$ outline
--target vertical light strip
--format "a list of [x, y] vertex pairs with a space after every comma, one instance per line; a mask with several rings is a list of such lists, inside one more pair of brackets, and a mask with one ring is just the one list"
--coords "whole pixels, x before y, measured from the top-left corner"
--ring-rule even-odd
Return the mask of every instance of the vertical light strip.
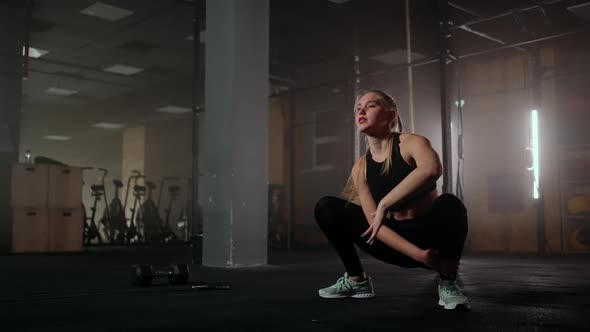
[[533, 160], [533, 173], [534, 177], [533, 190], [533, 198], [538, 200], [539, 196], [539, 142], [538, 119], [538, 114], [537, 110], [531, 110], [531, 129], [532, 135], [531, 140], [531, 144]]

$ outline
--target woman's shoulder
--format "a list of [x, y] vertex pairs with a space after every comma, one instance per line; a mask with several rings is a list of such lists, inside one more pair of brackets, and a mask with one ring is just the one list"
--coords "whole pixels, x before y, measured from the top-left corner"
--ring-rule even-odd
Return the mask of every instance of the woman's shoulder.
[[365, 166], [367, 157], [368, 151], [366, 152], [360, 156], [360, 158], [355, 161], [353, 165], [352, 170], [353, 172]]
[[400, 133], [399, 136], [400, 143], [411, 143], [409, 144], [415, 143], [419, 143], [417, 144], [423, 143], [427, 143], [429, 144], [430, 142], [428, 138], [424, 136], [412, 133]]

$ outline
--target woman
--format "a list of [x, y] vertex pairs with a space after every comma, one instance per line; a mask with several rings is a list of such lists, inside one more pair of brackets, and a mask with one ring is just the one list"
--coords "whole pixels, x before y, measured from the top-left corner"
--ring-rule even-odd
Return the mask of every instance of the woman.
[[354, 165], [344, 193], [345, 199], [334, 197], [324, 197], [316, 204], [315, 217], [320, 227], [343, 261], [346, 272], [334, 285], [319, 290], [319, 295], [324, 298], [370, 298], [375, 296], [371, 280], [363, 271], [355, 245], [381, 261], [404, 267], [420, 267], [437, 271], [441, 277], [438, 288], [440, 305], [447, 309], [470, 308], [468, 300], [461, 291], [456, 281], [458, 266], [467, 232], [467, 212], [461, 201], [451, 194], [437, 195], [436, 180], [440, 177], [442, 167], [438, 156], [426, 138], [418, 135], [402, 133], [402, 123], [394, 99], [384, 91], [370, 90], [356, 98], [355, 117], [359, 132], [366, 134], [368, 150]]

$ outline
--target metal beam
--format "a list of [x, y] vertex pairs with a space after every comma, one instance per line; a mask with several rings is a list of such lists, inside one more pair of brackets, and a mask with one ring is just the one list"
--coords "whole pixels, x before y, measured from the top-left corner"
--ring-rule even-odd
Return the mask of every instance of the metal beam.
[[[462, 59], [485, 54], [516, 47], [517, 46], [529, 45], [540, 42], [585, 32], [590, 32], [590, 25], [578, 29], [566, 32], [516, 43], [509, 44], [457, 56], [458, 59]], [[393, 66], [390, 68], [379, 73], [380, 74], [394, 73], [405, 69], [410, 66], [410, 67], [414, 68], [437, 63], [441, 60], [439, 58], [435, 58], [408, 64], [404, 64]], [[353, 84], [353, 80], [332, 80], [313, 85], [301, 87], [295, 87], [288, 92], [298, 92], [311, 90], [337, 84]], [[368, 76], [375, 76], [375, 73], [367, 73], [359, 76], [361, 79]], [[280, 93], [278, 94], [272, 94], [272, 96], [284, 95], [288, 93]]]
[[510, 44], [503, 46], [495, 48], [474, 52], [458, 56], [461, 59], [470, 57], [489, 53], [519, 46], [527, 45], [557, 38], [579, 33], [586, 32], [590, 31], [590, 26], [585, 26], [585, 27], [567, 32], [548, 36], [527, 41]]
[[[408, 84], [408, 100], [410, 119], [410, 132], [415, 133], [414, 109], [413, 82], [413, 71], [412, 66], [407, 66]], [[407, 64], [412, 64], [412, 57], [411, 34], [411, 26], [410, 19], [411, 21], [410, 6], [410, 0], [405, 0], [406, 36], [406, 41], [407, 49], [406, 56]]]
[[[464, 24], [457, 27], [460, 29], [469, 32], [478, 36], [492, 41], [502, 45], [506, 45], [507, 43], [500, 39], [491, 36], [478, 30], [472, 28]], [[449, 6], [458, 9], [475, 17], [479, 19], [483, 19], [483, 16], [479, 14], [474, 11], [458, 5], [449, 1]], [[519, 51], [526, 52], [528, 51], [519, 47], [514, 47], [519, 50]]]
[[490, 21], [507, 16], [511, 15], [514, 11], [518, 12], [522, 12], [535, 9], [539, 6], [553, 4], [565, 1], [566, 0], [551, 0], [549, 1], [541, 1], [535, 5], [511, 10], [503, 13], [488, 17], [483, 17], [470, 21], [464, 23], [456, 26], [450, 27], [451, 30], [457, 29], [461, 26], [466, 26], [485, 22]]
[[491, 36], [478, 30], [473, 29], [467, 26], [459, 26], [460, 29], [478, 36], [489, 40], [502, 45], [507, 45], [505, 44], [507, 43], [502, 40]]
[[484, 18], [483, 16], [475, 12], [457, 4], [450, 2], [448, 4], [449, 6], [460, 10], [477, 18], [480, 19]]
[[440, 91], [441, 130], [442, 138], [442, 149], [443, 183], [443, 193], [451, 193], [453, 187], [452, 180], [452, 145], [450, 124], [451, 120], [451, 116], [449, 107], [448, 90], [447, 92], [448, 84], [447, 80], [448, 72], [447, 61], [449, 60], [450, 48], [450, 42], [451, 34], [449, 28], [448, 5], [448, 1], [444, 0], [437, 0], [438, 9], [439, 33], [439, 69], [440, 77], [439, 81]]

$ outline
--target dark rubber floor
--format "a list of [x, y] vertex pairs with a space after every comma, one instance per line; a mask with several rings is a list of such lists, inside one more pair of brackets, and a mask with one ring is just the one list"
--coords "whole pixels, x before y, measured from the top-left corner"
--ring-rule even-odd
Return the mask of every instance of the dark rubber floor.
[[128, 267], [135, 263], [165, 264], [169, 262], [191, 262], [190, 248], [181, 245], [169, 247], [151, 247], [92, 249], [80, 254], [31, 255], [27, 254], [0, 256], [0, 318], [4, 331], [23, 330], [121, 331], [134, 328], [195, 328], [232, 331], [237, 330], [314, 331], [386, 329], [393, 331], [556, 331], [587, 330], [590, 326], [590, 267], [588, 255], [540, 257], [467, 254], [462, 263], [461, 275], [465, 292], [469, 295], [473, 308], [470, 312], [446, 311], [437, 305], [436, 277], [431, 271], [393, 267], [367, 257], [362, 257], [367, 272], [373, 279], [378, 297], [366, 300], [358, 299], [328, 300], [317, 297], [317, 289], [332, 283], [344, 272], [332, 250], [308, 251], [270, 252], [268, 265], [254, 268], [227, 269], [209, 268], [191, 265], [191, 283], [203, 282], [231, 285], [231, 290], [194, 291], [189, 285], [172, 287], [161, 283], [145, 290], [129, 286]]

